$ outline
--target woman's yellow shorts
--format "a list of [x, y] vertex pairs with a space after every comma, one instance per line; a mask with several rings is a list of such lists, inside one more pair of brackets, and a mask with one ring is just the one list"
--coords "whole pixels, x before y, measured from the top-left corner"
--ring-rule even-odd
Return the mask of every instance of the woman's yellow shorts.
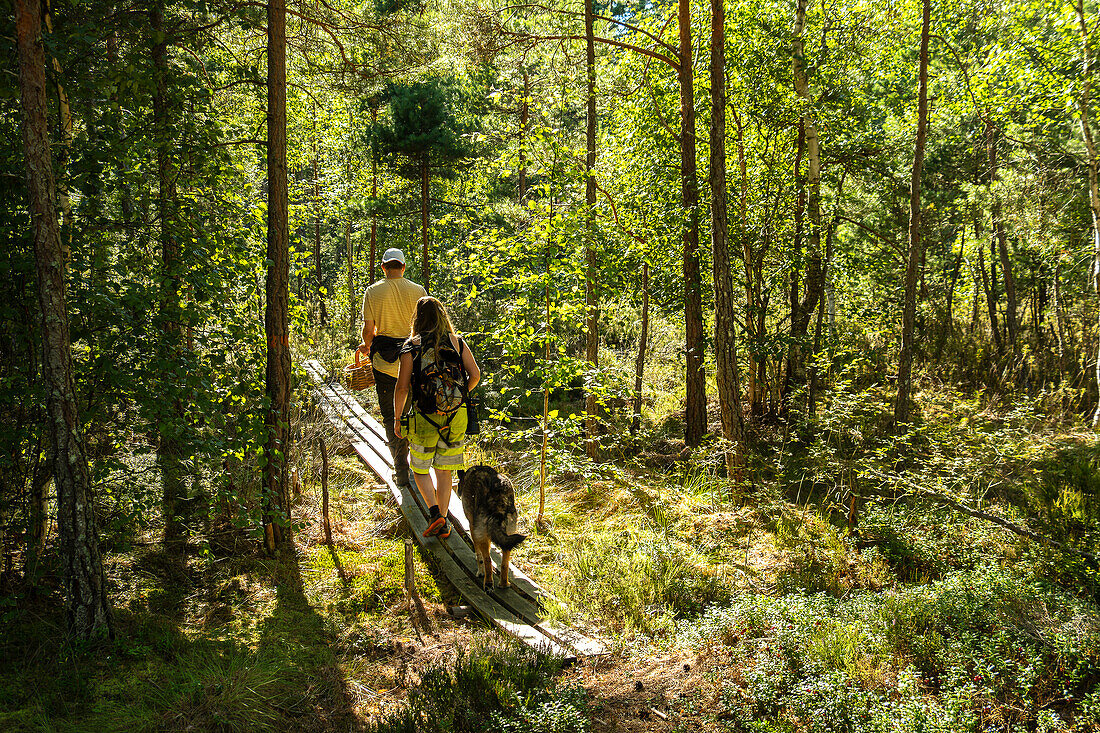
[[464, 442], [467, 425], [467, 406], [463, 404], [449, 419], [444, 415], [425, 415], [414, 411], [409, 417], [408, 437], [410, 453], [410, 467], [414, 473], [428, 474], [433, 466], [443, 470], [465, 470], [464, 453]]

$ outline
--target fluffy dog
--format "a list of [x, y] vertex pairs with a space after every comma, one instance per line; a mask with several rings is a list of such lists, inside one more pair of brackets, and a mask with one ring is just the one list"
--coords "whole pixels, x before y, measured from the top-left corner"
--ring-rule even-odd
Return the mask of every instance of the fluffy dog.
[[509, 563], [511, 550], [525, 539], [525, 535], [516, 533], [517, 519], [513, 486], [510, 480], [491, 467], [479, 465], [459, 473], [457, 492], [461, 500], [464, 512], [469, 523], [471, 537], [478, 562], [478, 575], [482, 578], [483, 588], [488, 589], [492, 587], [493, 566], [490, 551], [490, 539], [502, 550], [502, 564], [500, 570], [500, 587], [509, 588]]

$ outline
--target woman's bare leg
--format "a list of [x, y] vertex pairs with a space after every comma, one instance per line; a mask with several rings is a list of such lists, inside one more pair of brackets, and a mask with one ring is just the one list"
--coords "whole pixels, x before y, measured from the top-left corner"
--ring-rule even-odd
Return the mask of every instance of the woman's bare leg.
[[433, 493], [438, 500], [441, 514], [446, 517], [448, 515], [448, 511], [452, 490], [452, 471], [433, 467], [435, 478], [435, 485]]

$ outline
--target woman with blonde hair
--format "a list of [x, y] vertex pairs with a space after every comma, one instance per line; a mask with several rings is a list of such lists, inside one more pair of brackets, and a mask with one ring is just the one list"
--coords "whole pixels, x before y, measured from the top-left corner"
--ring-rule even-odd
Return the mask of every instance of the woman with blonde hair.
[[[409, 336], [401, 350], [399, 374], [394, 396], [395, 429], [398, 436], [409, 438], [410, 464], [418, 490], [429, 507], [429, 525], [423, 536], [448, 537], [447, 510], [450, 502], [453, 471], [465, 469], [464, 442], [468, 421], [466, 397], [480, 380], [480, 371], [472, 352], [463, 339], [456, 334], [444, 306], [435, 297], [425, 296], [417, 301]], [[406, 422], [403, 418], [410, 393], [413, 403]]]

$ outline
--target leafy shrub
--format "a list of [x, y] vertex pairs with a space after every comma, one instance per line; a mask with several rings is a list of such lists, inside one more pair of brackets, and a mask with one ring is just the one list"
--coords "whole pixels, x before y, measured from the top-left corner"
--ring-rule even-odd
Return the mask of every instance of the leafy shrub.
[[460, 648], [454, 661], [434, 664], [423, 675], [420, 685], [411, 692], [407, 707], [377, 722], [371, 729], [375, 733], [479, 733], [483, 731], [525, 730], [534, 733], [584, 733], [588, 728], [586, 715], [587, 707], [583, 691], [575, 687], [557, 685], [553, 678], [561, 670], [562, 660], [506, 639], [482, 638], [467, 650]]
[[719, 692], [725, 714], [749, 730], [946, 731], [998, 729], [1055, 729], [1077, 716], [1080, 730], [1085, 730], [1100, 709], [1095, 691], [1100, 674], [1100, 612], [1090, 601], [1076, 598], [1038, 579], [996, 567], [984, 567], [973, 571], [952, 573], [935, 583], [878, 593], [858, 593], [843, 601], [823, 593], [774, 598], [755, 594], [740, 596], [729, 608], [711, 609], [694, 623], [681, 625], [681, 638], [692, 646], [711, 646], [710, 658], [728, 658], [736, 673], [718, 676], [723, 680], [741, 679], [743, 690], [727, 684]]
[[780, 589], [786, 591], [825, 592], [838, 596], [853, 589], [876, 589], [891, 583], [893, 577], [883, 558], [875, 553], [861, 554], [855, 551], [835, 527], [827, 523], [814, 511], [798, 514], [782, 513], [776, 522], [776, 542], [778, 547], [787, 551], [787, 565], [779, 574], [777, 579]]
[[866, 506], [860, 522], [860, 533], [865, 542], [872, 543], [899, 580], [906, 582], [926, 582], [941, 579], [954, 570], [973, 570], [1000, 550], [994, 539], [998, 530], [988, 523], [980, 520], [970, 520], [954, 512], [931, 506], [913, 506], [900, 503], [887, 505], [874, 503]]
[[623, 531], [611, 536], [585, 537], [572, 546], [564, 560], [574, 579], [569, 591], [577, 607], [596, 606], [609, 618], [627, 628], [647, 633], [655, 633], [668, 627], [671, 619], [695, 615], [711, 605], [729, 602], [730, 590], [721, 578], [696, 566], [690, 561], [694, 554], [692, 549], [669, 534], [644, 530]]

